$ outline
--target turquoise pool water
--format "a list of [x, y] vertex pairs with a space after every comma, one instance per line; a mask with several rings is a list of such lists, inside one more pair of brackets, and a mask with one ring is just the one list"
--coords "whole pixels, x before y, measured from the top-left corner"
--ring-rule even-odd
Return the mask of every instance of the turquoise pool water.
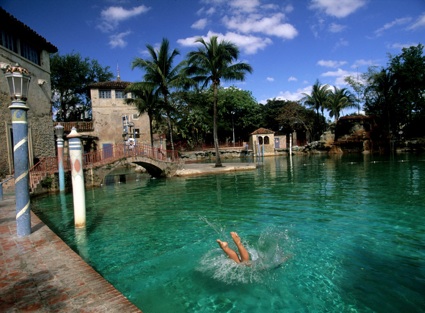
[[[186, 312], [424, 312], [425, 306], [425, 157], [409, 155], [383, 157], [361, 156], [305, 156], [265, 158], [263, 166], [254, 171], [208, 176], [156, 180], [143, 177], [130, 183], [109, 185], [86, 192], [87, 212], [87, 226], [85, 230], [74, 230], [72, 194], [43, 197], [33, 202], [33, 209], [39, 217], [101, 274], [145, 313]], [[227, 260], [216, 243], [217, 238], [231, 242], [229, 231], [238, 231], [255, 261], [254, 267], [239, 266]]]

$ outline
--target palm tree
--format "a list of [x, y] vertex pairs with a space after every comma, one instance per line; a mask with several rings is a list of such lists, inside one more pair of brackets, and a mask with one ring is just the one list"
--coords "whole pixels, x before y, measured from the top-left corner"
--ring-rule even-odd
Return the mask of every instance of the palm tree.
[[217, 131], [217, 113], [218, 91], [221, 80], [235, 80], [244, 81], [246, 73], [252, 73], [252, 68], [249, 64], [240, 62], [236, 63], [239, 55], [239, 49], [235, 44], [223, 40], [219, 42], [217, 36], [214, 36], [207, 42], [202, 38], [197, 39], [196, 42], [202, 45], [197, 51], [193, 51], [188, 54], [188, 65], [187, 72], [195, 82], [202, 83], [202, 89], [212, 83], [213, 95], [213, 129], [214, 143], [216, 155], [216, 160], [215, 167], [222, 167], [219, 151], [219, 147]]
[[319, 110], [323, 119], [324, 115], [324, 111], [329, 94], [329, 87], [327, 84], [323, 85], [320, 85], [320, 81], [319, 83], [318, 79], [312, 87], [311, 94], [302, 93], [305, 95], [301, 100], [306, 105], [316, 110], [317, 122], [319, 132], [318, 137], [324, 130], [325, 125], [320, 121], [320, 117]]
[[312, 87], [312, 90], [310, 95], [305, 93], [303, 93], [304, 97], [300, 100], [302, 101], [307, 105], [316, 110], [316, 111], [319, 116], [319, 111], [323, 112], [322, 113], [322, 117], [324, 115], [323, 113], [326, 106], [326, 102], [328, 98], [329, 92], [329, 85], [325, 84], [326, 85], [320, 85], [320, 81], [319, 83], [318, 79]]
[[181, 73], [182, 68], [186, 62], [182, 61], [173, 68], [173, 63], [176, 57], [181, 53], [176, 49], [170, 51], [168, 40], [164, 38], [158, 51], [151, 45], [146, 45], [148, 52], [150, 55], [150, 59], [144, 59], [136, 57], [132, 63], [132, 67], [133, 69], [137, 67], [145, 71], [144, 78], [145, 82], [153, 84], [156, 88], [155, 92], [161, 94], [163, 98], [164, 109], [167, 115], [167, 120], [171, 146], [174, 156], [174, 146], [172, 130], [172, 122], [171, 115], [174, 107], [170, 101], [170, 95], [172, 89], [181, 85], [183, 80]]
[[140, 83], [135, 83], [131, 84], [126, 88], [126, 92], [131, 92], [135, 97], [125, 99], [125, 103], [136, 106], [138, 110], [139, 114], [147, 113], [149, 118], [150, 140], [152, 148], [153, 146], [153, 129], [152, 124], [155, 116], [159, 115], [163, 107], [162, 100], [158, 96], [154, 89], [153, 85], [142, 82]]
[[326, 102], [326, 107], [329, 111], [329, 116], [335, 118], [335, 122], [337, 122], [340, 116], [341, 111], [346, 108], [353, 108], [353, 107], [357, 108], [355, 96], [346, 88], [341, 89], [334, 86], [334, 90], [329, 92], [328, 98]]

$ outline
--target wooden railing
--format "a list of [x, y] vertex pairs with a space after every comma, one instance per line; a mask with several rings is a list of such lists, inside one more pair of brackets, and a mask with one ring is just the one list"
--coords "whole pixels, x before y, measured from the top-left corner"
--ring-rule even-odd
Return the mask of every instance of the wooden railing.
[[[130, 146], [119, 144], [106, 149], [102, 149], [83, 154], [83, 164], [84, 168], [96, 166], [111, 163], [119, 159], [128, 157], [143, 156], [155, 160], [171, 162], [177, 162], [179, 158], [177, 151], [173, 151], [152, 147], [148, 145], [142, 145]], [[46, 157], [42, 159], [30, 169], [30, 173], [54, 173], [58, 171], [58, 162], [57, 157]], [[69, 156], [64, 156], [64, 171], [70, 171], [70, 161]]]
[[73, 122], [54, 122], [54, 126], [55, 126], [60, 123], [64, 128], [64, 131], [67, 133], [71, 131], [74, 126], [78, 132], [85, 132], [92, 131], [94, 130], [93, 121], [75, 121]]
[[116, 160], [127, 157], [139, 156], [143, 156], [154, 160], [174, 162], [178, 161], [178, 152], [176, 151], [166, 150], [150, 146], [151, 145], [139, 145], [131, 146], [120, 144], [106, 149], [102, 149], [88, 153], [83, 156], [83, 161], [84, 167], [88, 167], [110, 163]]

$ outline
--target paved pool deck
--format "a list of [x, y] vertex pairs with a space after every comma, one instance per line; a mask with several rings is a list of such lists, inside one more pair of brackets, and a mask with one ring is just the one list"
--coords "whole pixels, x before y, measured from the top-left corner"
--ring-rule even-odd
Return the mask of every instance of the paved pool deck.
[[[16, 231], [15, 194], [6, 193], [0, 203], [0, 312], [60, 312], [64, 313], [73, 312], [89, 312], [128, 313], [141, 311], [91, 267], [76, 253], [70, 248], [31, 211], [31, 221], [32, 231], [30, 235], [25, 237], [18, 237]], [[223, 167], [216, 168], [213, 164], [185, 164], [179, 171], [178, 176], [204, 175], [256, 169], [256, 165], [252, 163], [223, 163]]]

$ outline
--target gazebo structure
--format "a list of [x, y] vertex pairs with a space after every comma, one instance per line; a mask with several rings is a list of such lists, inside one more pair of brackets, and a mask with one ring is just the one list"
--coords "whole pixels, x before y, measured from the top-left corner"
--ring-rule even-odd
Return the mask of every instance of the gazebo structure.
[[263, 156], [274, 155], [275, 153], [274, 141], [275, 141], [274, 131], [264, 128], [260, 128], [251, 133], [249, 143], [249, 147], [253, 152], [254, 156]]

